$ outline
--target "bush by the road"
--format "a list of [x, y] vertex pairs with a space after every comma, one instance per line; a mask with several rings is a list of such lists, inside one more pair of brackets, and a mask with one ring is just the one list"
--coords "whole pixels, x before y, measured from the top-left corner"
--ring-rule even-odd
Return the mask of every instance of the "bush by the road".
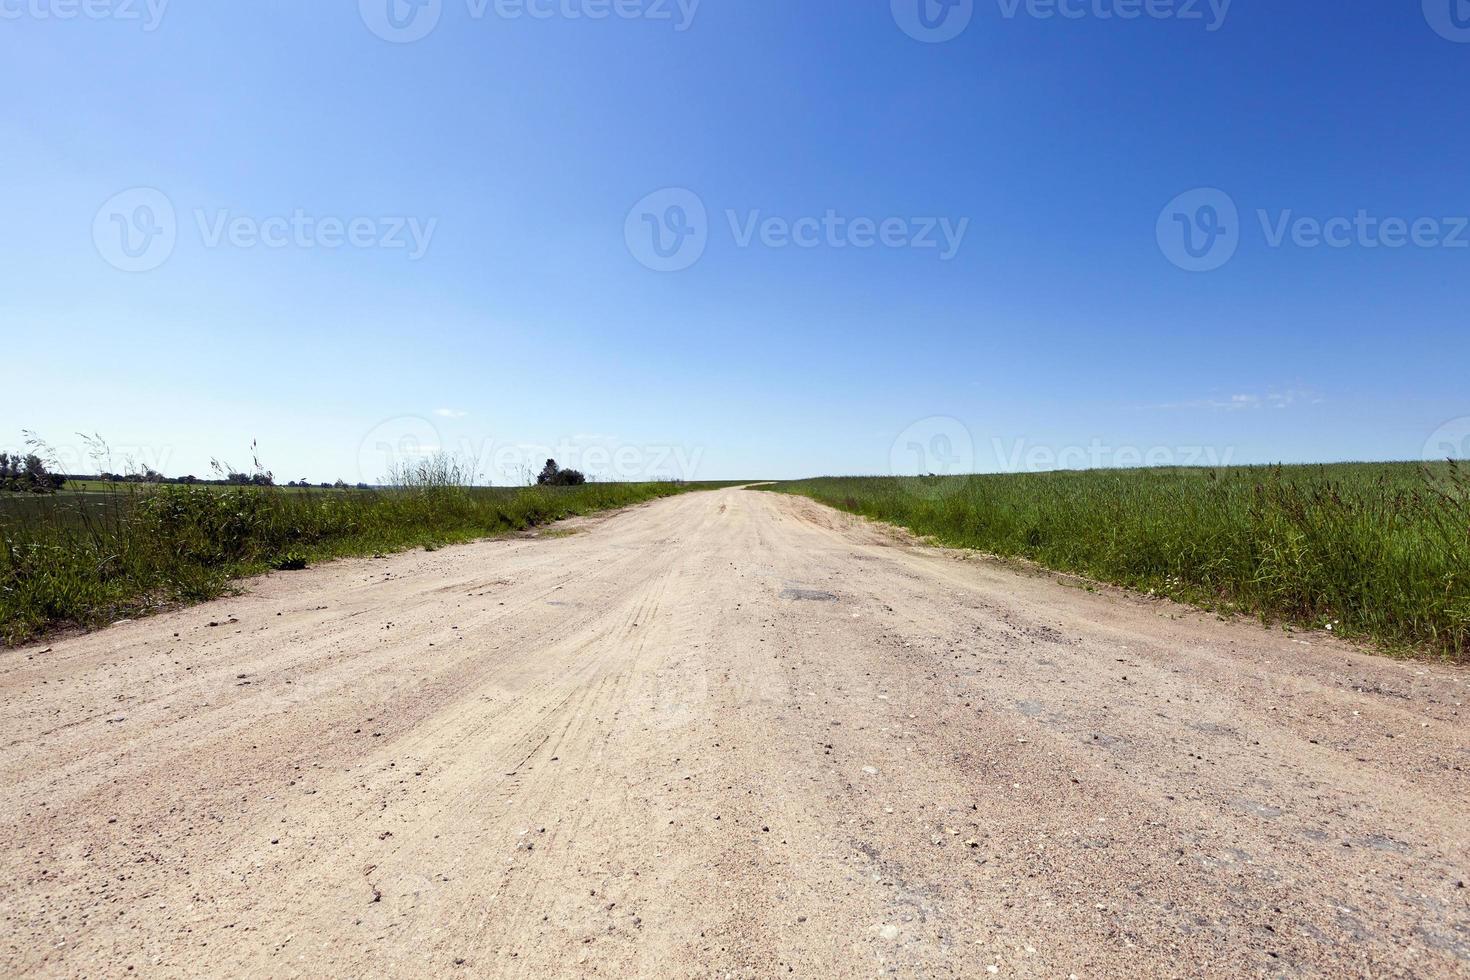
[[554, 459], [548, 459], [543, 469], [537, 477], [537, 484], [541, 486], [580, 486], [586, 483], [586, 477], [580, 472], [574, 469], [564, 469], [559, 466]]
[[458, 543], [520, 530], [572, 516], [629, 505], [698, 488], [675, 483], [587, 484], [573, 487], [477, 488], [447, 484], [440, 468], [410, 473], [400, 486], [382, 491], [289, 489], [261, 486], [114, 485], [100, 491], [68, 492], [44, 498], [0, 498], [0, 642], [17, 643], [55, 626], [94, 626], [170, 604], [219, 596], [234, 578], [274, 568], [293, 569], [325, 558]]
[[67, 477], [49, 472], [43, 460], [35, 454], [20, 455], [0, 452], [0, 491], [30, 493], [54, 493], [65, 485]]
[[1224, 611], [1242, 612], [1461, 658], [1470, 655], [1470, 476], [1454, 462], [1203, 469], [1121, 470], [924, 478], [837, 478], [785, 483], [771, 489], [805, 495], [832, 506], [905, 527], [944, 544], [1032, 560], [1042, 565]]

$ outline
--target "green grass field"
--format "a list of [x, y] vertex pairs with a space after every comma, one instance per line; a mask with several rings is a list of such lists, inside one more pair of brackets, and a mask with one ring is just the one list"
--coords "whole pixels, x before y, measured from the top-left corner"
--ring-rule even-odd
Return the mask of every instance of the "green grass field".
[[0, 641], [11, 646], [62, 626], [92, 627], [176, 603], [203, 600], [223, 594], [235, 578], [273, 568], [294, 568], [333, 557], [453, 544], [509, 533], [572, 516], [612, 509], [682, 492], [727, 484], [590, 484], [578, 487], [471, 488], [430, 480], [396, 489], [353, 490], [126, 484], [78, 484], [53, 495], [0, 494]]
[[1392, 650], [1427, 652], [1460, 660], [1470, 654], [1470, 474], [1450, 464], [1409, 463], [1217, 469], [1112, 470], [962, 477], [902, 478], [834, 478], [782, 483], [766, 489], [805, 495], [828, 505], [905, 527], [942, 544], [1035, 561], [1045, 566], [1227, 612], [1238, 612], [1374, 640]]

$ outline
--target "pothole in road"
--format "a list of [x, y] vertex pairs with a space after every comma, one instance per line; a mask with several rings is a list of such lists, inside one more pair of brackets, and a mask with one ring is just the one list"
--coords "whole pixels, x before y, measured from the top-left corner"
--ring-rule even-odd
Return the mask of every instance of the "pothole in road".
[[835, 602], [839, 601], [836, 595], [824, 591], [796, 588], [787, 588], [781, 593], [781, 597], [789, 600], [802, 601]]

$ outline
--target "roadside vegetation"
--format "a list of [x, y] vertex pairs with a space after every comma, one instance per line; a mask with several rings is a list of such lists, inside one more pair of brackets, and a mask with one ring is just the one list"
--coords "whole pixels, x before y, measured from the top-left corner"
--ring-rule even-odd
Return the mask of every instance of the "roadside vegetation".
[[67, 483], [66, 477], [49, 472], [43, 460], [33, 453], [23, 455], [0, 452], [0, 492], [44, 494], [55, 493]]
[[1034, 561], [1040, 565], [1226, 612], [1238, 612], [1374, 640], [1392, 649], [1425, 651], [1460, 660], [1470, 655], [1470, 472], [1452, 463], [1355, 464], [1204, 469], [1113, 470], [929, 478], [834, 478], [782, 483], [766, 489], [803, 495], [837, 508], [904, 527], [941, 544]]
[[272, 569], [295, 570], [324, 559], [424, 547], [434, 548], [524, 530], [568, 517], [622, 507], [711, 485], [671, 483], [548, 485], [514, 488], [473, 487], [467, 470], [448, 457], [436, 457], [395, 473], [390, 486], [374, 489], [278, 487], [248, 478], [227, 483], [79, 482], [58, 494], [0, 493], [0, 641], [10, 646], [62, 627], [93, 627], [179, 603], [205, 600], [227, 592], [236, 578]]
[[536, 483], [540, 486], [580, 486], [586, 483], [586, 478], [581, 472], [574, 469], [561, 468], [554, 459], [548, 459], [544, 467], [537, 477]]

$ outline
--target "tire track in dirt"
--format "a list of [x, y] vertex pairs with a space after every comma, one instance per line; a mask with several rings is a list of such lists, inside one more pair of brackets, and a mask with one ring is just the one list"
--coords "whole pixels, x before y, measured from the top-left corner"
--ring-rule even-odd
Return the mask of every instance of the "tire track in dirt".
[[1465, 669], [1367, 656], [1330, 637], [1284, 633], [942, 551], [801, 499], [737, 489], [676, 497], [564, 528], [575, 533], [341, 563], [249, 582], [243, 595], [0, 657], [0, 770], [5, 974], [170, 976], [469, 975], [910, 976], [1470, 976], [1470, 786]]

